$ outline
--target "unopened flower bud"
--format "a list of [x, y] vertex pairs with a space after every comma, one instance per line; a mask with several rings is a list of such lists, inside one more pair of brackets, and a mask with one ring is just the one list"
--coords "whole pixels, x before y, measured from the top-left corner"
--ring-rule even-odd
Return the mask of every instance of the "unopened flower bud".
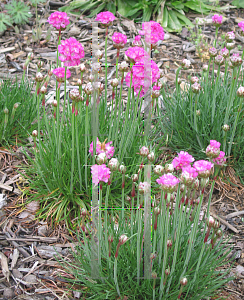
[[94, 84], [94, 88], [97, 92], [98, 90], [99, 95], [104, 89], [104, 87], [103, 83], [99, 82], [95, 82]]
[[79, 68], [82, 73], [86, 71], [86, 69], [85, 64], [82, 63]]
[[9, 111], [6, 107], [3, 111], [5, 115], [6, 113], [6, 115], [9, 114]]
[[216, 57], [218, 53], [216, 48], [215, 47], [211, 47], [210, 49], [209, 47], [209, 53], [210, 57]]
[[124, 233], [123, 235], [121, 235], [119, 239], [119, 242], [122, 246], [122, 244], [127, 243], [125, 242], [129, 239], [128, 238]]
[[160, 95], [160, 89], [153, 89], [152, 94], [152, 98], [155, 99], [159, 97]]
[[82, 80], [80, 79], [77, 80], [77, 85], [80, 86], [82, 86]]
[[38, 60], [37, 65], [40, 70], [41, 66], [42, 68], [44, 64], [43, 61], [39, 61]]
[[153, 279], [156, 279], [157, 278], [157, 274], [154, 270], [151, 275]]
[[92, 82], [94, 81], [94, 77], [91, 73], [88, 77], [88, 79], [91, 83]]
[[29, 54], [28, 52], [27, 58], [30, 60], [34, 59], [34, 55], [31, 51]]
[[199, 93], [201, 89], [201, 85], [199, 83], [195, 82], [191, 87], [193, 93], [198, 94]]
[[112, 171], [114, 171], [118, 170], [119, 164], [119, 162], [117, 158], [111, 158], [108, 164], [108, 168]]
[[53, 100], [52, 102], [52, 106], [55, 107], [57, 107], [57, 100]]
[[202, 66], [202, 70], [205, 72], [209, 71], [208, 70], [208, 64], [207, 66], [206, 64]]
[[221, 229], [218, 229], [216, 233], [216, 235], [219, 239], [222, 235], [223, 234]]
[[88, 216], [86, 215], [88, 214], [86, 209], [84, 208], [82, 208], [81, 213], [82, 216], [84, 217]]
[[35, 80], [37, 82], [42, 82], [44, 78], [42, 74], [40, 73], [42, 72], [38, 72], [36, 75]]
[[110, 81], [112, 82], [110, 82], [112, 87], [117, 87], [119, 83], [118, 79], [116, 78], [115, 78]]
[[146, 157], [149, 153], [149, 149], [147, 147], [143, 146], [142, 146], [140, 150], [140, 155], [144, 157]]
[[91, 95], [93, 91], [93, 88], [91, 83], [89, 83], [91, 82], [87, 83], [84, 89], [84, 91], [87, 95]]
[[138, 181], [138, 175], [137, 174], [133, 174], [131, 177], [131, 180], [134, 182]]
[[172, 246], [172, 241], [173, 240], [169, 239], [167, 241], [167, 248], [171, 248]]
[[95, 54], [95, 56], [97, 59], [101, 59], [103, 56], [103, 52], [99, 50], [97, 50]]
[[138, 188], [140, 194], [145, 194], [149, 192], [150, 190], [150, 186], [148, 182], [140, 182]]
[[191, 84], [193, 84], [197, 82], [198, 83], [199, 82], [199, 78], [196, 76], [192, 76], [190, 80]]
[[47, 92], [47, 88], [43, 85], [40, 89], [40, 93], [42, 94], [46, 94]]
[[78, 89], [74, 89], [69, 92], [69, 96], [72, 101], [78, 102], [80, 97], [80, 94]]
[[159, 165], [156, 165], [153, 171], [154, 171], [155, 174], [159, 175], [163, 175], [164, 170], [163, 166]]
[[191, 65], [191, 64], [190, 60], [184, 59], [183, 59], [181, 63], [181, 65], [183, 68], [184, 69], [189, 69]]
[[92, 74], [96, 74], [100, 71], [101, 67], [100, 63], [98, 62], [94, 63], [92, 65]]
[[127, 72], [129, 67], [128, 68], [128, 63], [125, 61], [123, 61], [119, 66], [119, 71], [123, 72]]
[[126, 170], [126, 166], [122, 164], [122, 165], [119, 166], [119, 169], [118, 169], [121, 174], [125, 174]]
[[170, 268], [167, 268], [165, 271], [165, 275], [168, 276], [170, 273]]
[[153, 252], [155, 253], [151, 253], [150, 258], [150, 260], [152, 260], [156, 258], [157, 256], [157, 252]]
[[224, 57], [221, 55], [217, 55], [215, 58], [215, 64], [219, 66], [223, 65], [225, 61]]
[[188, 281], [186, 277], [185, 277], [180, 280], [180, 284], [183, 286], [187, 286], [186, 285]]
[[183, 193], [185, 189], [185, 185], [183, 184], [181, 184], [180, 187], [180, 192], [182, 192]]
[[20, 103], [15, 103], [13, 107], [14, 107], [15, 110], [19, 107]]
[[237, 92], [237, 96], [240, 97], [244, 97], [244, 86], [243, 88], [242, 86], [238, 88]]
[[174, 167], [173, 164], [166, 164], [164, 170], [165, 168], [165, 172], [168, 173], [172, 173], [174, 171]]
[[200, 110], [196, 110], [196, 115], [199, 116], [200, 116]]
[[228, 124], [224, 124], [222, 127], [222, 128], [225, 132], [229, 131], [230, 127]]
[[159, 207], [155, 207], [154, 209], [154, 213], [155, 215], [159, 215], [161, 210], [160, 209]]
[[178, 78], [178, 84], [181, 84], [182, 82], [182, 78]]
[[219, 221], [215, 221], [213, 226], [211, 226], [215, 229], [218, 229], [220, 226], [220, 222]]
[[230, 43], [234, 41], [235, 37], [235, 35], [233, 31], [231, 32], [227, 32], [225, 36], [225, 38], [228, 44], [229, 43]]
[[112, 235], [109, 235], [108, 238], [108, 242], [111, 243], [115, 240], [114, 239]]
[[96, 156], [96, 160], [99, 165], [105, 164], [107, 160], [107, 157], [105, 153], [103, 152], [101, 153], [100, 154]]
[[32, 135], [32, 137], [37, 137], [38, 133], [37, 130], [33, 130]]
[[234, 41], [230, 43], [228, 43], [227, 42], [226, 47], [229, 51], [230, 50], [235, 48], [235, 42]]
[[147, 157], [150, 162], [152, 162], [156, 159], [155, 158], [154, 152], [150, 152]]
[[229, 57], [229, 51], [226, 47], [222, 49], [221, 48], [221, 52], [220, 50], [222, 56], [225, 58]]
[[208, 228], [209, 227], [213, 227], [215, 223], [215, 221], [213, 217], [211, 215], [207, 221]]
[[234, 54], [230, 57], [230, 61], [233, 66], [233, 67], [237, 67], [241, 65], [242, 64], [242, 60], [241, 55], [240, 57], [238, 53], [232, 53]]

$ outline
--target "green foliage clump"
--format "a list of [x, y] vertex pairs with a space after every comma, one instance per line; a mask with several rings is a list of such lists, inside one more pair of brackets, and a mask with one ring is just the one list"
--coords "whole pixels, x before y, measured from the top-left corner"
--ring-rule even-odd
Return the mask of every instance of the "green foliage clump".
[[0, 32], [2, 32], [6, 30], [7, 28], [7, 26], [11, 26], [12, 24], [10, 16], [4, 13], [0, 13]]
[[24, 3], [20, 1], [13, 0], [10, 4], [5, 5], [5, 8], [10, 16], [11, 16], [13, 23], [18, 24], [23, 24], [27, 22], [28, 20], [32, 15], [31, 15], [29, 6], [28, 6]]

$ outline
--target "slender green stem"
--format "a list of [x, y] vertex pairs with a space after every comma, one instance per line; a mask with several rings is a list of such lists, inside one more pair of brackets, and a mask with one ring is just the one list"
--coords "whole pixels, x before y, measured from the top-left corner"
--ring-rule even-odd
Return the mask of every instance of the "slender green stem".
[[88, 140], [88, 105], [86, 105], [86, 109], [85, 124], [85, 180], [86, 190], [88, 186], [87, 183], [87, 169], [88, 153], [88, 142], [87, 144]]
[[[66, 104], [66, 85], [67, 85], [66, 81], [67, 67], [65, 67], [65, 73], [64, 90], [64, 97], [63, 110], [61, 119], [60, 128], [59, 125], [59, 110], [60, 108], [58, 104], [57, 109], [57, 125], [59, 132], [58, 138], [59, 142], [58, 149], [58, 154], [60, 155], [61, 140], [63, 139], [61, 139], [62, 131], [63, 127], [64, 119]], [[67, 107], [69, 107], [69, 103], [68, 102]], [[60, 94], [60, 91], [59, 92]]]
[[81, 170], [82, 168], [80, 160], [80, 149], [79, 145], [80, 145], [78, 133], [78, 116], [76, 116], [75, 121], [75, 125], [76, 141], [77, 155], [78, 167], [79, 177], [80, 191], [82, 191], [82, 179]]
[[74, 130], [75, 131], [74, 127], [75, 119], [75, 113], [72, 113], [72, 119], [71, 121], [72, 125], [71, 123], [72, 129], [72, 159], [71, 164], [72, 162], [71, 169], [71, 175], [70, 190], [70, 194], [73, 195], [73, 184], [74, 168], [74, 158], [75, 160], [74, 155], [75, 149], [73, 148], [75, 148], [74, 144], [75, 144], [74, 142], [75, 138], [75, 134]]
[[121, 296], [118, 284], [117, 277], [117, 260], [119, 259], [115, 258], [114, 265], [114, 280], [116, 287], [117, 292], [120, 298], [120, 296]]
[[218, 27], [216, 27], [215, 35], [214, 46], [215, 48], [216, 46], [218, 33]]
[[105, 101], [107, 98], [107, 67], [108, 69], [107, 62], [107, 47], [108, 31], [108, 27], [106, 27], [106, 31], [105, 44]]
[[179, 90], [179, 86], [178, 81], [179, 73], [182, 68], [183, 67], [179, 67], [176, 72], [176, 84], [175, 82], [176, 86], [176, 91], [178, 96]]
[[212, 104], [212, 125], [213, 123], [215, 114], [216, 100], [216, 95], [218, 87], [218, 85], [220, 74], [220, 66], [218, 66], [217, 77], [216, 79], [214, 92]]

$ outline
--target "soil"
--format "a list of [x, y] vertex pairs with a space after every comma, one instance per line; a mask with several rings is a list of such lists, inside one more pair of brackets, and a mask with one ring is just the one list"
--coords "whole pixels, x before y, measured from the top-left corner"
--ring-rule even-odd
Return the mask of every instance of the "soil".
[[[61, 277], [65, 273], [57, 263], [54, 257], [53, 245], [65, 259], [69, 259], [69, 248], [73, 246], [77, 241], [75, 237], [70, 235], [64, 224], [60, 224], [54, 228], [48, 223], [34, 219], [39, 204], [33, 203], [27, 207], [23, 206], [27, 198], [28, 184], [22, 181], [19, 172], [20, 163], [29, 164], [19, 148], [15, 145], [10, 149], [0, 149], [0, 181], [1, 197], [6, 197], [6, 205], [0, 211], [0, 251], [9, 261], [8, 266], [12, 265], [8, 274], [4, 273], [3, 263], [0, 273], [0, 299], [19, 299], [32, 300], [43, 299], [47, 300], [60, 299], [79, 299], [79, 293], [71, 293], [67, 284]], [[41, 59], [44, 63], [41, 73], [45, 74], [56, 61], [56, 47], [58, 32], [52, 29], [49, 40], [47, 34], [49, 26], [47, 20], [49, 14], [57, 9], [51, 0], [48, 5], [38, 4], [39, 25], [42, 31], [40, 42], [33, 40], [32, 30], [36, 31], [36, 23], [33, 17], [28, 24], [16, 28], [10, 27], [0, 36], [0, 78], [4, 79], [8, 75], [19, 80], [22, 76], [22, 67], [29, 52], [34, 52], [35, 57], [29, 66], [27, 75], [31, 80], [37, 71], [36, 63]], [[244, 187], [232, 168], [228, 166], [220, 178], [216, 182], [212, 198], [211, 215], [220, 217], [221, 227], [226, 237], [232, 235], [230, 243], [234, 246], [230, 256], [235, 257], [235, 261], [230, 274], [235, 276], [235, 280], [231, 281], [220, 294], [225, 299], [244, 299]], [[190, 59], [193, 67], [188, 71], [182, 71], [181, 77], [187, 79], [189, 75], [200, 73], [202, 64], [207, 60], [207, 52], [203, 49], [199, 56], [193, 41], [189, 40], [191, 33], [185, 27], [180, 34], [168, 33], [162, 43], [158, 48], [159, 53], [153, 54], [153, 58], [164, 73], [164, 80], [168, 85], [173, 86], [180, 61], [184, 58]], [[73, 36], [81, 42], [84, 47], [86, 55], [85, 60], [90, 60], [92, 47], [92, 31], [91, 20], [83, 16], [78, 17], [70, 14], [71, 27], [61, 34], [63, 39]], [[111, 78], [115, 71], [116, 50], [112, 46], [111, 35], [116, 31], [124, 33], [129, 37], [131, 43], [141, 26], [117, 15], [117, 19], [110, 28], [108, 44], [108, 55], [111, 66], [108, 73]], [[237, 47], [231, 51], [242, 53], [244, 39], [238, 35], [237, 22], [244, 18], [244, 10], [231, 9], [224, 13], [227, 19], [219, 30], [221, 34], [230, 31], [236, 32]], [[213, 42], [215, 31], [212, 25], [205, 25], [202, 32], [208, 44]], [[71, 67], [71, 71], [74, 75], [69, 83], [70, 88], [76, 86], [79, 76], [78, 67]], [[100, 46], [104, 48], [104, 30], [99, 30], [99, 37]], [[55, 86], [55, 81], [51, 80], [48, 92], [50, 96]], [[197, 16], [202, 19], [201, 15], [187, 14], [193, 22]], [[111, 89], [107, 100], [111, 101]], [[88, 72], [83, 81], [87, 82]], [[160, 156], [163, 160], [165, 155], [163, 152]], [[6, 189], [4, 185], [10, 187], [10, 191]], [[65, 2], [57, 1], [61, 5]], [[104, 64], [104, 58], [100, 61]], [[242, 46], [240, 51], [238, 45]], [[9, 282], [5, 279], [9, 277]]]

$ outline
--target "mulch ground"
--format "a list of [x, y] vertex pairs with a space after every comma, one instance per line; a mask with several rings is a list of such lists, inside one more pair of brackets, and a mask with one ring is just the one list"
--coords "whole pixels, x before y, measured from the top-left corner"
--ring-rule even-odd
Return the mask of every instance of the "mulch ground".
[[[60, 299], [79, 299], [81, 294], [70, 292], [67, 283], [61, 276], [65, 274], [54, 258], [55, 252], [53, 245], [62, 257], [69, 259], [69, 250], [77, 241], [75, 237], [70, 236], [65, 226], [61, 224], [53, 229], [48, 222], [43, 222], [35, 219], [35, 214], [38, 208], [38, 202], [23, 206], [27, 198], [28, 183], [23, 182], [18, 171], [21, 163], [28, 163], [18, 147], [15, 144], [11, 150], [2, 148], [0, 152], [0, 205], [4, 204], [0, 209], [0, 248], [2, 267], [0, 274], [0, 299], [19, 299], [32, 300], [43, 299], [47, 300]], [[41, 73], [45, 74], [56, 61], [56, 47], [58, 32], [54, 30], [47, 36], [49, 26], [46, 21], [51, 12], [57, 9], [51, 0], [48, 5], [38, 5], [38, 13], [42, 32], [40, 41], [35, 42], [31, 29], [36, 29], [35, 18], [31, 19], [30, 23], [22, 26], [17, 29], [9, 28], [0, 36], [0, 79], [7, 76], [18, 79], [22, 78], [22, 66], [29, 52], [34, 52], [35, 57], [29, 66], [27, 75], [31, 80], [37, 71], [36, 63], [40, 59], [45, 63]], [[230, 256], [235, 258], [235, 262], [231, 272], [237, 278], [228, 284], [220, 294], [225, 299], [244, 299], [244, 187], [232, 168], [227, 167], [222, 178], [216, 182], [212, 200], [211, 213], [214, 217], [219, 216], [221, 223], [221, 227], [226, 237], [232, 235], [230, 244], [234, 246]], [[173, 86], [179, 62], [184, 58], [190, 59], [193, 67], [188, 71], [182, 71], [181, 77], [187, 79], [188, 75], [200, 73], [201, 67], [207, 56], [204, 47], [204, 40], [209, 44], [213, 42], [215, 30], [211, 25], [205, 24], [202, 33], [204, 37], [201, 54], [190, 39], [191, 34], [185, 27], [180, 34], [166, 34], [165, 39], [158, 49], [159, 53], [153, 54], [153, 58], [164, 73], [164, 80], [169, 86]], [[70, 15], [71, 27], [63, 33], [63, 39], [73, 36], [81, 42], [85, 50], [85, 61], [90, 60], [92, 47], [92, 29], [91, 20], [83, 16]], [[113, 78], [115, 71], [116, 50], [112, 46], [111, 35], [116, 31], [126, 34], [131, 43], [140, 28], [140, 25], [126, 19], [119, 17], [110, 28], [108, 43], [108, 55], [111, 66], [108, 73], [108, 78]], [[236, 31], [237, 47], [231, 51], [242, 53], [238, 48], [238, 44], [243, 47], [244, 39], [237, 34], [237, 22], [244, 17], [244, 10], [233, 9], [224, 13], [227, 19], [224, 25], [220, 27], [220, 33], [231, 31]], [[74, 67], [70, 69], [74, 75], [67, 85], [71, 88], [76, 86], [79, 75], [78, 68]], [[104, 49], [104, 31], [100, 30], [99, 35], [100, 47]], [[50, 81], [49, 96], [53, 92], [55, 85], [55, 79]], [[187, 14], [192, 21], [197, 17], [202, 18], [201, 15]], [[9, 269], [6, 275], [3, 263], [6, 259]], [[108, 101], [110, 101], [112, 93], [110, 89]], [[88, 72], [83, 81], [87, 82]], [[65, 1], [59, 1], [60, 5]], [[104, 58], [100, 61], [104, 64]], [[120, 60], [124, 60], [123, 55]], [[126, 96], [126, 86], [124, 92]]]

